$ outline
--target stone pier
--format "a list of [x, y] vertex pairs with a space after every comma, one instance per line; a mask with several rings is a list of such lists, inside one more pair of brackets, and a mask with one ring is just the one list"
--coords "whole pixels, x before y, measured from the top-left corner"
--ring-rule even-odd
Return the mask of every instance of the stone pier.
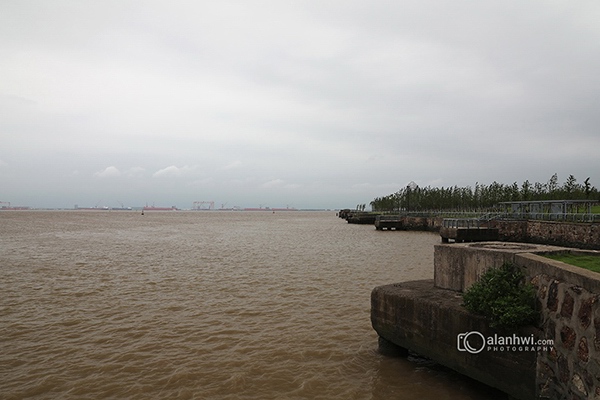
[[[502, 391], [517, 399], [600, 398], [600, 291], [600, 274], [542, 257], [547, 252], [582, 252], [600, 256], [600, 252], [578, 250], [551, 246], [501, 242], [442, 244], [434, 246], [435, 275], [433, 280], [413, 281], [376, 287], [371, 293], [371, 318], [373, 327], [386, 344], [398, 346], [400, 354], [412, 351]], [[525, 327], [513, 332], [498, 331], [490, 328], [486, 319], [468, 312], [462, 305], [462, 292], [476, 282], [487, 269], [499, 267], [506, 262], [511, 262], [523, 268], [527, 278], [536, 287], [540, 317], [538, 326]], [[535, 340], [533, 348], [518, 346], [500, 347], [488, 341], [491, 337], [517, 337]]]
[[462, 298], [459, 293], [450, 290], [435, 288], [432, 280], [422, 280], [376, 287], [371, 294], [372, 308], [371, 315], [373, 326], [380, 336], [403, 349], [409, 350], [426, 357], [454, 370], [507, 393], [518, 399], [530, 399], [534, 397], [536, 353], [531, 351], [523, 352], [499, 352], [485, 351], [475, 354], [458, 349], [465, 344], [458, 340], [459, 336], [475, 331], [479, 332], [486, 336], [497, 333], [489, 328], [485, 319], [468, 313], [462, 306]]

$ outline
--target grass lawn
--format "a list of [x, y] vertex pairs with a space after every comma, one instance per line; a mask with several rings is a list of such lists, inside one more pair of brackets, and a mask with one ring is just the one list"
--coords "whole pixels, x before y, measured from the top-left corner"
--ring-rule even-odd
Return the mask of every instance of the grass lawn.
[[557, 254], [545, 254], [544, 256], [551, 259], [563, 262], [569, 264], [587, 269], [596, 272], [600, 272], [600, 256], [588, 255], [579, 255], [568, 253], [559, 253]]

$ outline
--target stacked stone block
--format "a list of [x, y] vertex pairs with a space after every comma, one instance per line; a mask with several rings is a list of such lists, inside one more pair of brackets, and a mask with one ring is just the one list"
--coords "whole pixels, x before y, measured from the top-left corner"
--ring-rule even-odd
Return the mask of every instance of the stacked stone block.
[[[537, 273], [531, 277], [532, 284], [536, 287], [541, 315], [540, 325], [545, 337], [554, 341], [554, 348], [549, 352], [539, 352], [537, 362], [537, 381], [540, 398], [600, 399], [600, 309], [599, 305], [600, 293], [596, 277], [586, 270], [565, 271], [565, 264], [550, 262], [545, 273]], [[572, 279], [574, 274], [586, 274], [588, 279]], [[566, 267], [569, 270], [574, 267]]]

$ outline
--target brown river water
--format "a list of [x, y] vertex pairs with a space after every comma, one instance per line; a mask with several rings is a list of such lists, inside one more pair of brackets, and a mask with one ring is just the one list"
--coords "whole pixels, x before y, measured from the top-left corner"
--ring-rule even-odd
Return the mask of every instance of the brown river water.
[[440, 242], [439, 235], [425, 232], [380, 232], [371, 225], [349, 225], [331, 212], [155, 212], [113, 211], [2, 211], [0, 215], [0, 399], [394, 399], [475, 399], [498, 398], [498, 394], [471, 380], [419, 358], [388, 358], [377, 353], [377, 336], [370, 324], [370, 291], [377, 285], [433, 277], [433, 245]]

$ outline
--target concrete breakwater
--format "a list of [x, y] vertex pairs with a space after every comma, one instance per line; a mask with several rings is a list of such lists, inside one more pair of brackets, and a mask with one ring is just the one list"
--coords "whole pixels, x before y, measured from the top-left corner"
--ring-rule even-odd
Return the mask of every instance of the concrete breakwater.
[[[531, 244], [500, 242], [444, 244], [434, 246], [434, 279], [381, 286], [374, 289], [371, 295], [371, 320], [383, 347], [398, 346], [400, 354], [410, 350], [430, 358], [446, 366], [498, 389], [518, 399], [600, 398], [600, 279], [600, 274], [542, 257], [547, 252], [579, 252], [600, 257], [600, 252]], [[535, 286], [540, 318], [538, 325], [523, 328], [516, 332], [505, 332], [492, 329], [484, 318], [467, 312], [462, 306], [462, 292], [472, 285], [487, 269], [501, 266], [506, 261], [522, 267], [528, 280]]]
[[[544, 244], [595, 250], [600, 250], [600, 224], [592, 222], [591, 223], [556, 221], [526, 220], [497, 220], [485, 221], [485, 227], [497, 230], [498, 241]], [[377, 223], [378, 214], [348, 210], [341, 210], [337, 216], [346, 219], [349, 223], [372, 224], [379, 230], [389, 223], [387, 230], [415, 230], [439, 232], [443, 227], [444, 217], [402, 215], [388, 216], [381, 215]]]
[[398, 230], [408, 230], [431, 231], [438, 232], [442, 226], [443, 218], [439, 217], [405, 216], [407, 215], [387, 215], [379, 213], [358, 211], [345, 209], [338, 212], [338, 217], [344, 219], [349, 223], [354, 224], [368, 224], [378, 226], [377, 221], [381, 221], [383, 226], [388, 222], [395, 222], [394, 228]]
[[344, 219], [349, 223], [356, 224], [374, 224], [377, 216], [381, 214], [376, 213], [345, 209], [338, 211], [338, 217]]
[[[473, 335], [481, 334], [491, 338], [495, 332], [489, 327], [484, 318], [470, 314], [462, 306], [462, 298], [459, 293], [435, 287], [432, 280], [422, 280], [382, 286], [375, 288], [371, 296], [372, 305], [371, 318], [373, 326], [379, 335], [380, 346], [389, 349], [382, 353], [387, 354], [391, 347], [396, 354], [405, 355], [409, 350], [433, 360], [442, 365], [507, 393], [518, 399], [532, 399], [535, 394], [535, 352], [502, 352], [484, 351], [474, 354], [465, 350], [465, 344], [460, 342], [461, 338], [473, 339]], [[479, 333], [469, 335], [471, 331]]]

